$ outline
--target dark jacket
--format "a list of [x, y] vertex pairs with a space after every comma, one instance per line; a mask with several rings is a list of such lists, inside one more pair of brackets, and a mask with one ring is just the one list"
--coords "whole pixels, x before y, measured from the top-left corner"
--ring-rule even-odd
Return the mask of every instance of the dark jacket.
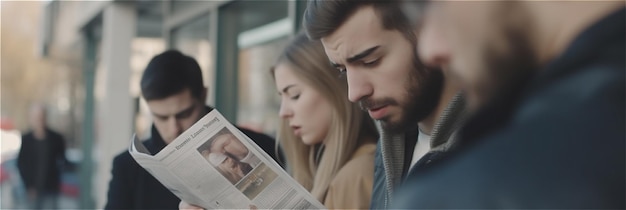
[[60, 189], [61, 175], [63, 165], [66, 163], [65, 154], [65, 143], [63, 138], [60, 134], [46, 128], [46, 138], [43, 140], [39, 140], [35, 139], [33, 132], [29, 132], [22, 136], [22, 143], [17, 161], [17, 165], [24, 184], [27, 189], [34, 189], [39, 192], [58, 193]]
[[460, 140], [463, 144], [454, 155], [446, 159], [446, 163], [413, 180], [402, 189], [396, 208], [458, 208], [484, 209], [489, 208], [512, 209], [596, 209], [601, 208], [624, 209], [626, 200], [625, 177], [626, 101], [626, 53], [626, 11], [622, 8], [589, 28], [577, 37], [564, 53], [546, 66], [521, 89], [520, 93], [498, 101], [511, 102], [492, 105], [477, 114], [462, 131]]
[[[109, 184], [109, 188], [107, 202], [105, 209], [178, 209], [179, 199], [143, 168], [134, 160], [128, 151], [125, 151], [114, 158], [112, 170], [112, 179]], [[278, 162], [276, 158], [275, 145], [275, 140], [264, 134], [254, 132], [243, 128], [239, 128], [242, 132], [253, 140], [262, 149]], [[151, 137], [143, 143], [153, 156], [166, 146], [165, 142], [161, 137], [153, 125]]]
[[431, 150], [419, 160], [413, 168], [409, 171], [410, 164], [414, 149], [417, 142], [418, 128], [413, 129], [403, 134], [398, 135], [390, 134], [384, 131], [381, 126], [377, 124], [381, 139], [378, 143], [377, 149], [375, 155], [375, 164], [373, 188], [370, 209], [385, 209], [389, 208], [392, 200], [395, 188], [402, 184], [407, 177], [416, 176], [423, 168], [427, 168], [435, 160], [444, 157], [448, 150], [456, 145], [456, 133], [461, 126], [465, 118], [465, 102], [462, 94], [457, 94], [448, 104], [446, 108], [439, 118], [431, 134]]

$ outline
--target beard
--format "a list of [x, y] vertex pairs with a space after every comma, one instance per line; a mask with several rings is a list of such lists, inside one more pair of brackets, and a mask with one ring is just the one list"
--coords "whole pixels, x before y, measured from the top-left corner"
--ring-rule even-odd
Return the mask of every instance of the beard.
[[[475, 110], [496, 103], [512, 103], [513, 98], [520, 92], [529, 81], [536, 71], [538, 64], [537, 58], [532, 48], [531, 35], [532, 23], [522, 17], [528, 17], [524, 10], [504, 9], [497, 14], [507, 13], [511, 18], [496, 23], [499, 29], [490, 40], [491, 45], [486, 45], [482, 50], [485, 76], [482, 83], [473, 89], [476, 99], [475, 103], [471, 104], [470, 109]], [[501, 40], [498, 42], [493, 42], [493, 40]], [[515, 8], [513, 4], [510, 8]]]
[[398, 105], [401, 109], [399, 119], [394, 121], [388, 116], [378, 120], [385, 132], [393, 134], [398, 134], [406, 132], [408, 130], [417, 128], [417, 123], [430, 115], [438, 104], [440, 99], [443, 87], [443, 74], [440, 69], [426, 68], [415, 58], [415, 63], [416, 69], [410, 72], [407, 83], [404, 89], [406, 96], [406, 100], [403, 104], [392, 98], [385, 98], [374, 100], [369, 98], [359, 101], [360, 108], [366, 111], [372, 107], [376, 107], [380, 105]]

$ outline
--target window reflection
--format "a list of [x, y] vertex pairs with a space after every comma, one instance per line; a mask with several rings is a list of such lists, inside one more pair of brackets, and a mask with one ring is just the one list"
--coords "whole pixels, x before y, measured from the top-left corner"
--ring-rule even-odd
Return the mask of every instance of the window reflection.
[[239, 103], [237, 116], [237, 124], [243, 127], [273, 135], [276, 133], [278, 121], [279, 98], [273, 81], [269, 73], [269, 69], [275, 62], [287, 43], [288, 39], [285, 37], [273, 41], [239, 50], [239, 99]]

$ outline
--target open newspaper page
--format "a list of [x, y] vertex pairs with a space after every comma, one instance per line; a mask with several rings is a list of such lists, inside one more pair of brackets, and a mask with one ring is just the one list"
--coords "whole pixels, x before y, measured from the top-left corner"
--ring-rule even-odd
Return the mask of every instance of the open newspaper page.
[[201, 119], [162, 150], [153, 156], [137, 138], [133, 137], [129, 150], [134, 159], [166, 187], [182, 200], [207, 209], [255, 209], [324, 209], [325, 207], [287, 173], [268, 155], [251, 140], [226, 120], [217, 110], [213, 110]]

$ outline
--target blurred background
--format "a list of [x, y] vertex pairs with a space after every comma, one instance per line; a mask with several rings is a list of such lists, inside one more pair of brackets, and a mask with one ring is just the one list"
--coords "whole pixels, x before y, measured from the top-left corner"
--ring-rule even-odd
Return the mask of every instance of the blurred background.
[[176, 49], [196, 58], [202, 67], [205, 84], [210, 88], [207, 104], [214, 106], [228, 119], [235, 124], [274, 136], [277, 128], [279, 100], [268, 70], [291, 36], [298, 31], [306, 2], [298, 0], [190, 1], [169, 0], [155, 1], [151, 0], [53, 1], [0, 1], [0, 126], [1, 130], [0, 209], [24, 208], [24, 191], [14, 162], [21, 144], [21, 134], [28, 131], [28, 112], [31, 104], [41, 102], [48, 106], [48, 126], [66, 137], [66, 158], [75, 165], [64, 169], [59, 207], [63, 209], [73, 208], [90, 209], [104, 207], [113, 157], [127, 148], [133, 132], [143, 137], [150, 132], [151, 118], [145, 102], [140, 96], [139, 81], [144, 67], [153, 56], [167, 49]]

